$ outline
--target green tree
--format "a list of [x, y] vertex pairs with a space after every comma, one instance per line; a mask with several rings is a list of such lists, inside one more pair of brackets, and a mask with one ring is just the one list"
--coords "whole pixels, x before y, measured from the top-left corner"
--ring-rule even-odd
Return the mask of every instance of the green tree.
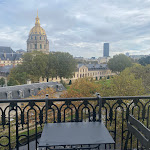
[[5, 83], [5, 79], [2, 77], [0, 80], [0, 85], [3, 87]]
[[10, 86], [18, 85], [20, 83], [18, 81], [12, 78], [11, 77], [8, 81], [7, 85]]
[[[146, 93], [145, 89], [142, 83], [142, 79], [136, 79], [134, 74], [132, 73], [128, 70], [124, 70], [124, 71], [119, 74], [121, 75], [117, 75], [110, 79], [111, 80], [110, 84], [103, 84], [103, 86], [100, 86], [100, 90], [99, 93], [101, 93], [101, 96], [135, 96], [147, 94]], [[106, 83], [105, 81], [104, 83]]]
[[53, 53], [49, 53], [51, 54], [47, 55], [48, 58], [46, 60], [46, 65], [47, 63], [45, 70], [45, 76], [43, 76], [47, 78], [47, 82], [48, 82], [50, 77], [52, 77], [52, 78], [57, 76], [56, 71], [57, 66], [56, 65], [56, 61], [55, 63], [56, 59], [54, 58], [56, 58], [54, 54]]
[[41, 52], [33, 52], [31, 53], [27, 53], [23, 55], [23, 63], [12, 69], [10, 73], [9, 78], [13, 78], [15, 80], [20, 84], [25, 84], [27, 80], [28, 79], [29, 79], [33, 82], [38, 82], [40, 77], [46, 77], [48, 83], [49, 78], [59, 76], [61, 79], [62, 77], [67, 78], [72, 77], [73, 72], [74, 72], [76, 67], [76, 63], [73, 57], [73, 56], [68, 53], [59, 52], [53, 53], [51, 53], [48, 55]]
[[130, 67], [132, 66], [132, 62], [130, 58], [123, 54], [118, 54], [120, 55], [116, 55], [111, 59], [109, 60], [108, 65], [109, 69], [112, 70], [112, 71], [117, 73], [123, 71], [125, 68]]
[[135, 64], [131, 67], [126, 69], [127, 70], [131, 73], [133, 73], [136, 79], [142, 79], [142, 82], [144, 87], [148, 94], [149, 92], [150, 94], [150, 82], [149, 78], [150, 74], [150, 65], [143, 66], [139, 64]]
[[23, 70], [29, 75], [31, 80], [33, 81], [31, 82], [38, 82], [40, 77], [45, 77], [45, 72], [47, 64], [48, 55], [41, 52], [34, 52], [30, 53], [27, 53], [23, 55], [23, 61], [22, 66], [21, 64]]
[[143, 58], [139, 59], [139, 63], [144, 66], [145, 66], [149, 64], [150, 64], [150, 56], [146, 56], [148, 57], [141, 57]]
[[71, 55], [68, 53], [61, 52], [58, 52], [54, 53], [55, 60], [55, 64], [56, 68], [55, 67], [56, 73], [56, 75], [60, 77], [61, 80], [63, 78], [61, 77], [67, 78], [72, 77], [73, 73], [75, 72], [76, 66], [76, 62], [72, 55]]
[[29, 75], [28, 75], [26, 71], [25, 73], [25, 69], [24, 71], [22, 65], [17, 65], [15, 68], [11, 69], [10, 73], [8, 77], [8, 81], [11, 77], [11, 81], [12, 79], [16, 81], [17, 81], [18, 84], [26, 84], [27, 82], [28, 77], [29, 79]]
[[75, 97], [91, 97], [97, 92], [98, 88], [99, 85], [95, 83], [93, 82], [95, 81], [89, 81], [89, 80], [85, 78], [81, 78], [75, 81], [75, 82], [71, 84], [69, 89], [60, 96], [63, 97], [68, 97], [66, 98]]

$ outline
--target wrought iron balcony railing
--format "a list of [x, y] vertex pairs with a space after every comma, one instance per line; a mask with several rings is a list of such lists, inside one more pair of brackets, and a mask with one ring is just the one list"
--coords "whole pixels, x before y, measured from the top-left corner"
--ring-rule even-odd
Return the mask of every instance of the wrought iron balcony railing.
[[[47, 99], [49, 98], [41, 99], [29, 99], [7, 100], [0, 100], [0, 149], [22, 149], [22, 145], [26, 149], [31, 150], [38, 149], [38, 140], [41, 134], [43, 126], [46, 120], [46, 114], [47, 114], [47, 121], [52, 123], [69, 122], [94, 121], [98, 121], [98, 109], [99, 105], [97, 97], [91, 98], [79, 98]], [[109, 149], [123, 149], [127, 133], [127, 123], [128, 115], [132, 114], [149, 128], [150, 128], [150, 96], [142, 96], [136, 97], [132, 96], [128, 97], [102, 97], [102, 109], [101, 111], [102, 115], [102, 119], [107, 128], [110, 132], [115, 141], [115, 145], [109, 145]], [[141, 145], [135, 137], [131, 136], [128, 143], [128, 149], [138, 148], [137, 149], [141, 147]], [[48, 107], [48, 112], [46, 113], [46, 107]], [[46, 101], [48, 105], [46, 106]]]

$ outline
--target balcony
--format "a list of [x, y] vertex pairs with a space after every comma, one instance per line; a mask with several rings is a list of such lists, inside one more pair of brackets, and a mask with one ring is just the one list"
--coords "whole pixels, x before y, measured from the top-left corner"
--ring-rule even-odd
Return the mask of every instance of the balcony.
[[[36, 150], [34, 149], [42, 150], [38, 146], [39, 141], [44, 124], [47, 117], [47, 121], [52, 123], [71, 122], [80, 122], [84, 121], [89, 122], [94, 122], [99, 120], [99, 113], [103, 114], [102, 115], [102, 119], [105, 125], [109, 131], [115, 142], [115, 144], [100, 145], [99, 148], [102, 149], [123, 149], [124, 147], [128, 130], [127, 127], [127, 123], [128, 115], [132, 114], [141, 122], [146, 125], [147, 128], [150, 128], [150, 96], [141, 96], [139, 97], [130, 96], [126, 97], [102, 97], [102, 107], [101, 112], [98, 111], [99, 105], [98, 97], [78, 98], [54, 99], [47, 99], [49, 98], [42, 99], [29, 99], [7, 100], [0, 100], [0, 132], [0, 149], [3, 150], [7, 149], [26, 150]], [[142, 147], [139, 141], [132, 134], [129, 138], [128, 149], [139, 149]], [[46, 112], [46, 107], [48, 111]]]

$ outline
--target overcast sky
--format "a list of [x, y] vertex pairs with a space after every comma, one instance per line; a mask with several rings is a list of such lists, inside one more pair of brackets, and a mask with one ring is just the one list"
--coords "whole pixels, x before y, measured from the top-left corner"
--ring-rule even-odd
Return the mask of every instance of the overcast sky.
[[45, 29], [50, 44], [49, 45], [50, 51], [59, 51], [68, 52], [74, 56], [93, 57], [99, 57], [103, 55], [103, 42], [110, 42], [110, 55], [112, 56], [119, 53], [124, 53], [128, 52], [131, 54], [150, 54], [150, 0], [0, 0], [0, 46], [10, 46], [13, 50], [22, 49], [26, 50], [26, 41], [28, 37], [30, 30], [34, 25], [37, 12], [37, 8], [38, 9], [41, 26]]

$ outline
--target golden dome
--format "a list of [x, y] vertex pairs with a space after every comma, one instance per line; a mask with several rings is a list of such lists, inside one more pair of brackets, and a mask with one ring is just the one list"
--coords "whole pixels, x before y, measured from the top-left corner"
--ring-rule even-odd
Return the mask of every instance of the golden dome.
[[29, 35], [34, 34], [46, 35], [45, 31], [42, 27], [38, 26], [34, 26], [30, 31]]
[[35, 25], [30, 31], [29, 35], [34, 34], [46, 35], [46, 33], [44, 29], [40, 26], [40, 21], [38, 15], [38, 11], [37, 14]]

